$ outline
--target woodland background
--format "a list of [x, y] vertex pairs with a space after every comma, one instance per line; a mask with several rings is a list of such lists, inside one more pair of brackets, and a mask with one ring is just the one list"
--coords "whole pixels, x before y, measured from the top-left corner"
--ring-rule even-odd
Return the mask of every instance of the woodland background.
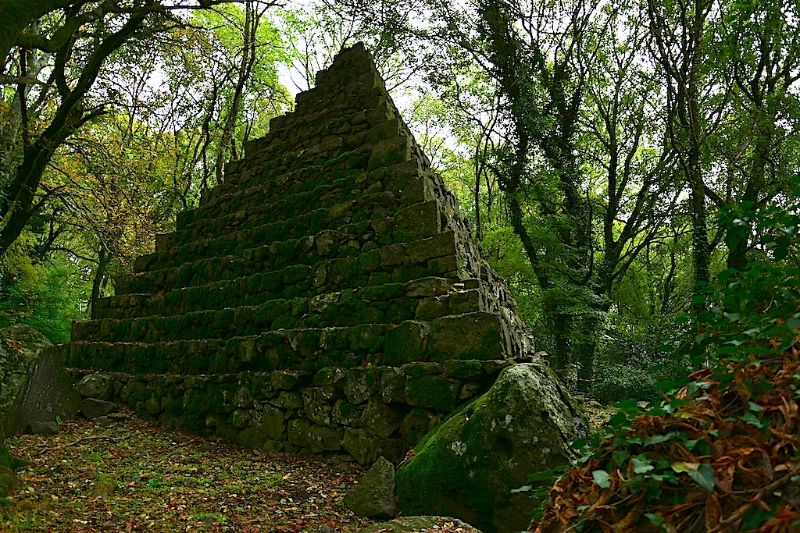
[[[134, 257], [152, 250], [155, 233], [172, 230], [176, 213], [193, 206], [222, 179], [223, 164], [240, 156], [244, 142], [266, 134], [270, 118], [292, 109], [294, 93], [314, 85], [314, 72], [326, 66], [340, 48], [363, 40], [374, 54], [388, 86], [427, 155], [456, 195], [491, 263], [509, 282], [523, 314], [552, 366], [573, 389], [601, 401], [657, 399], [668, 381], [684, 377], [718, 352], [709, 346], [741, 342], [759, 332], [744, 326], [760, 318], [776, 295], [788, 301], [797, 296], [800, 79], [800, 4], [795, 0], [625, 0], [618, 2], [579, 0], [422, 0], [318, 2], [139, 0], [8, 0], [0, 6], [0, 58], [0, 326], [20, 322], [34, 326], [56, 342], [68, 341], [71, 320], [87, 316], [96, 298], [113, 293], [115, 276], [131, 269]], [[723, 338], [708, 333], [732, 327], [737, 331]]]

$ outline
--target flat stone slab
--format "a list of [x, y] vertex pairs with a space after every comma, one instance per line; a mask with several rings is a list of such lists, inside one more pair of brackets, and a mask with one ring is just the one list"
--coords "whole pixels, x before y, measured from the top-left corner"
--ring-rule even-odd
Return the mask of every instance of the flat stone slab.
[[80, 409], [80, 396], [74, 387], [72, 378], [65, 370], [63, 356], [59, 356], [54, 350], [46, 350], [42, 352], [31, 370], [20, 394], [11, 408], [8, 416], [7, 431], [9, 435], [24, 432], [31, 432], [42, 426], [49, 426], [75, 414]]

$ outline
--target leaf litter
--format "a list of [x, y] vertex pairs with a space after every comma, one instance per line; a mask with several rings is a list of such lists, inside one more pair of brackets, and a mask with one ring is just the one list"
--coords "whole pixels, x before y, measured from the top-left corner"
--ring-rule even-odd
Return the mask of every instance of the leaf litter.
[[80, 419], [65, 421], [56, 435], [48, 437], [25, 435], [10, 440], [12, 452], [28, 463], [18, 471], [19, 483], [12, 497], [0, 505], [0, 531], [32, 530], [37, 531], [241, 531], [310, 532], [355, 531], [374, 523], [354, 515], [342, 503], [342, 498], [365, 472], [358, 464], [304, 455], [265, 452], [238, 447], [216, 439], [163, 429], [153, 422], [128, 415], [107, 427], [96, 421]]

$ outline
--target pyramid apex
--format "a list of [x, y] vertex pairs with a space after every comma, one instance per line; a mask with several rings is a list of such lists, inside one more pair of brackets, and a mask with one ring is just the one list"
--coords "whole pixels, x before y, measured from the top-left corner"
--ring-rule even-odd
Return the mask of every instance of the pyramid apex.
[[359, 42], [349, 47], [343, 48], [338, 52], [329, 66], [316, 74], [316, 87], [348, 83], [354, 79], [362, 77], [366, 75], [382, 79], [378, 71], [373, 57], [363, 42]]

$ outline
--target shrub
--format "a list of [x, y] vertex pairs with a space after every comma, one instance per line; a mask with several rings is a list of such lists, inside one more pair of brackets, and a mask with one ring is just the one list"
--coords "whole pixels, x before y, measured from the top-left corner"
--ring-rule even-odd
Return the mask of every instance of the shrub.
[[660, 405], [643, 411], [632, 401], [620, 403], [620, 411], [607, 425], [605, 434], [596, 438], [580, 465], [566, 472], [553, 486], [541, 520], [531, 527], [540, 532], [567, 530], [604, 531], [609, 523], [622, 530], [728, 531], [764, 528], [780, 532], [800, 528], [800, 414], [800, 345], [800, 270], [760, 262], [744, 273], [722, 272], [711, 294], [715, 303], [696, 316], [694, 341], [683, 353], [697, 363], [704, 360], [707, 366], [694, 374], [685, 386], [668, 394]]

